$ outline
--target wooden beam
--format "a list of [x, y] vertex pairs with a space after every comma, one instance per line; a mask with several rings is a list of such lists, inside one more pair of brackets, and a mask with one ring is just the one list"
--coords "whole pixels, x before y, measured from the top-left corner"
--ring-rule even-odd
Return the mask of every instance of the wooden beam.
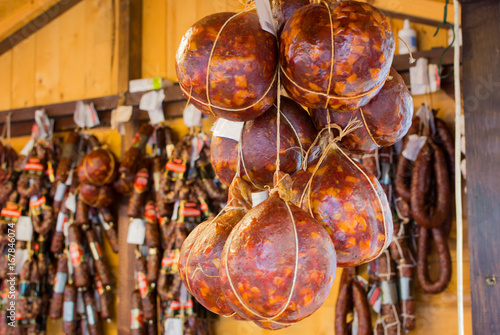
[[124, 94], [128, 89], [129, 80], [141, 78], [142, 70], [142, 0], [119, 0], [116, 10], [117, 15], [117, 52], [115, 56], [117, 64], [116, 78], [117, 82], [117, 89], [119, 94]]
[[[414, 15], [410, 15], [392, 11], [388, 10], [383, 10], [383, 13], [388, 17], [396, 19], [408, 19], [413, 23], [425, 24], [426, 25], [433, 26], [437, 27], [442, 21], [442, 19], [438, 21], [439, 20], [427, 19], [429, 18], [419, 17]], [[449, 27], [445, 26], [442, 28], [448, 28], [449, 30]]]
[[[0, 126], [4, 124], [8, 113], [11, 113], [12, 131], [16, 136], [29, 135], [30, 133], [35, 111], [42, 108], [46, 110], [48, 116], [55, 119], [55, 131], [62, 131], [75, 128], [73, 117], [77, 101], [66, 102], [47, 105], [36, 106], [24, 108], [0, 111]], [[171, 86], [163, 89], [165, 94], [164, 107], [166, 117], [177, 117], [182, 116], [182, 111], [186, 100], [181, 93], [179, 86]], [[85, 103], [93, 103], [97, 109], [102, 125], [110, 126], [110, 111], [116, 107], [120, 99], [120, 95], [110, 95], [108, 96], [86, 99], [81, 100]], [[127, 92], [123, 104], [132, 106], [136, 109], [135, 113], [140, 121], [149, 119], [146, 111], [138, 111], [140, 99], [146, 92], [139, 92], [131, 93]]]
[[[360, 0], [360, 1], [369, 3], [383, 11], [390, 13], [396, 13], [403, 15], [410, 16], [419, 19], [429, 20], [429, 22], [439, 22], [443, 21], [444, 11], [444, 3], [431, 0], [420, 0], [416, 1], [400, 0], [393, 0], [389, 1], [385, 0]], [[453, 4], [448, 5], [447, 21], [453, 24], [453, 12], [454, 14]]]
[[467, 153], [467, 204], [470, 265], [470, 278], [473, 334], [500, 334], [500, 320], [499, 316], [500, 296], [500, 248], [500, 230], [499, 226], [500, 214], [500, 180], [499, 176], [500, 156], [500, 95], [498, 91], [500, 83], [500, 9], [498, 0], [488, 0], [474, 3], [462, 3], [463, 47], [463, 95], [465, 118], [465, 133]]
[[[434, 48], [430, 50], [419, 51], [412, 53], [415, 59], [422, 58], [426, 58], [429, 60], [429, 64], [438, 64], [441, 56], [446, 48], [440, 47], [438, 48]], [[395, 55], [394, 57], [392, 66], [399, 72], [409, 71], [409, 68], [415, 66], [415, 64], [409, 64], [409, 54], [403, 55]], [[453, 49], [450, 49], [444, 54], [442, 64], [444, 66], [449, 66], [453, 65]]]
[[9, 34], [0, 41], [0, 55], [11, 49], [22, 41], [36, 32], [61, 15], [81, 1], [82, 0], [59, 0], [50, 7], [35, 17], [13, 32]]
[[35, 1], [27, 0], [20, 0], [12, 1], [2, 0], [0, 3], [0, 40], [2, 40], [9, 36], [30, 21], [60, 1], [61, 0], [39, 0]]

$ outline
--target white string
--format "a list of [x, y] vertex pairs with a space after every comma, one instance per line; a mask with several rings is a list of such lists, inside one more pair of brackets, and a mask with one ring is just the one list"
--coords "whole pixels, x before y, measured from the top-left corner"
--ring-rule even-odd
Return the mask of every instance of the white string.
[[[460, 167], [461, 159], [460, 140], [461, 118], [461, 102], [460, 79], [460, 47], [459, 38], [455, 40], [454, 49], [454, 73], [455, 95], [455, 191], [456, 213], [456, 231], [457, 239], [456, 243], [457, 265], [457, 301], [458, 323], [458, 335], [464, 335], [464, 320], [463, 297], [463, 230], [461, 184], [461, 171]], [[454, 0], [454, 24], [455, 36], [459, 37], [459, 4], [458, 0]]]

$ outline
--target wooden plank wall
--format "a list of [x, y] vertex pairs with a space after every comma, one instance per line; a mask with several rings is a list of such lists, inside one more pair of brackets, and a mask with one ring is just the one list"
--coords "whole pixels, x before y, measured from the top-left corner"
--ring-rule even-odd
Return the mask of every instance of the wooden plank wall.
[[113, 0], [85, 0], [22, 42], [11, 50], [0, 56], [0, 110], [11, 109], [105, 95], [115, 93], [116, 81], [111, 73], [112, 62], [117, 60], [113, 55], [113, 44], [115, 40], [113, 25]]

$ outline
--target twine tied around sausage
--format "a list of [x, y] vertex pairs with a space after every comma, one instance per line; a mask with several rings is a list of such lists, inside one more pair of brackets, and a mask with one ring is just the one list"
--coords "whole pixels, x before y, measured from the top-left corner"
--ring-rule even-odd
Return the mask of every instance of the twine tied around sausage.
[[[327, 146], [323, 149], [323, 153], [320, 157], [306, 186], [301, 197], [300, 202], [302, 204], [304, 200], [306, 193], [308, 194], [309, 208], [310, 215], [314, 217], [311, 209], [310, 200], [310, 196], [312, 180], [316, 174], [319, 167], [322, 163], [326, 157], [329, 151], [333, 146], [338, 147], [336, 143], [342, 139], [342, 138], [356, 129], [362, 126], [360, 121], [356, 118], [350, 120], [346, 127], [343, 130], [338, 124], [329, 124], [322, 129], [319, 133], [306, 154], [305, 161], [308, 161], [309, 156], [322, 137], [322, 133], [326, 130], [328, 130], [330, 140]], [[339, 135], [332, 139], [331, 128], [333, 128], [339, 131]], [[304, 165], [304, 171], [306, 168]]]
[[[259, 321], [266, 321], [281, 325], [290, 325], [290, 323], [285, 323], [274, 320], [286, 311], [289, 305], [295, 291], [298, 272], [299, 252], [298, 234], [297, 232], [296, 223], [291, 210], [290, 206], [287, 201], [280, 198], [286, 207], [291, 219], [294, 234], [295, 242], [295, 263], [293, 280], [291, 286], [290, 292], [288, 298], [281, 309], [277, 313], [277, 314], [271, 317], [267, 317], [262, 315], [249, 306], [247, 304], [239, 294], [234, 285], [229, 271], [228, 262], [228, 256], [226, 252], [224, 263], [225, 265], [225, 270], [227, 274], [228, 281], [234, 295], [246, 311], [260, 319]], [[231, 245], [233, 234], [230, 234], [227, 241], [226, 240], [226, 245]], [[286, 175], [276, 182], [276, 185], [279, 185], [280, 181], [287, 177], [289, 175]], [[275, 186], [272, 192], [277, 192], [279, 186]], [[241, 224], [241, 220], [239, 224], [237, 225]]]
[[[287, 323], [282, 323], [274, 320], [286, 311], [295, 291], [298, 270], [299, 254], [299, 248], [297, 228], [295, 220], [289, 204], [288, 203], [289, 199], [282, 199], [280, 194], [280, 199], [284, 204], [290, 217], [291, 222], [294, 234], [295, 244], [295, 262], [293, 280], [288, 298], [276, 315], [270, 317], [266, 317], [257, 312], [246, 303], [235, 288], [230, 275], [228, 264], [227, 254], [224, 262], [229, 284], [235, 296], [245, 310], [259, 318], [259, 321], [267, 321], [282, 325], [290, 325]], [[278, 68], [277, 107], [276, 105], [277, 113], [277, 131], [276, 129], [277, 136], [276, 140], [277, 148], [276, 166], [274, 188], [269, 192], [272, 194], [279, 191], [281, 183], [287, 178], [291, 178], [286, 174], [280, 175], [280, 139], [281, 99], [281, 85], [279, 72]], [[231, 234], [226, 242], [226, 245], [231, 245], [233, 234]], [[241, 139], [239, 145], [239, 157], [242, 157], [241, 150]], [[238, 160], [242, 162], [246, 172], [243, 160]]]
[[216, 46], [221, 34], [224, 29], [229, 23], [233, 19], [240, 15], [254, 10], [255, 5], [250, 5], [245, 8], [239, 12], [227, 19], [219, 30], [217, 35], [213, 43], [210, 53], [207, 65], [205, 82], [206, 102], [196, 98], [192, 96], [192, 92], [193, 86], [189, 77], [190, 85], [190, 92], [188, 93], [181, 83], [180, 87], [182, 92], [188, 97], [188, 101], [192, 100], [204, 106], [208, 107], [209, 111], [212, 116], [216, 116], [216, 115], [212, 108], [216, 108], [222, 110], [230, 112], [235, 112], [244, 111], [248, 109], [252, 108], [261, 102], [268, 94], [274, 86], [276, 79], [278, 75], [278, 69], [277, 67], [272, 80], [268, 87], [264, 93], [258, 100], [251, 104], [247, 106], [240, 108], [231, 108], [214, 105], [211, 100], [210, 95], [210, 66], [215, 50]]
[[[314, 169], [304, 189], [300, 199], [299, 204], [304, 204], [305, 197], [307, 197], [307, 205], [309, 213], [312, 217], [316, 217], [312, 211], [311, 196], [313, 179], [331, 149], [337, 149], [351, 164], [351, 165], [361, 173], [369, 184], [373, 191], [377, 199], [385, 228], [387, 225], [387, 219], [384, 212], [383, 203], [378, 191], [370, 178], [363, 169], [350, 158], [343, 150], [339, 148], [337, 144], [342, 138], [358, 128], [362, 126], [361, 122], [356, 118], [350, 120], [346, 127], [343, 130], [338, 124], [330, 124], [326, 126], [321, 130], [308, 151], [306, 157], [307, 162], [308, 157], [321, 137], [322, 132], [328, 129], [332, 128], [336, 129], [340, 132], [338, 136], [332, 139], [331, 133], [329, 137], [331, 139], [327, 146], [324, 149], [318, 161], [315, 165]], [[388, 234], [388, 229], [384, 229], [384, 235], [385, 239], [384, 246], [382, 247], [377, 255], [367, 261], [378, 258], [381, 254], [388, 246], [390, 242]]]
[[338, 100], [349, 100], [361, 98], [371, 94], [377, 91], [385, 84], [386, 80], [390, 77], [388, 72], [385, 78], [380, 84], [375, 86], [371, 89], [365, 92], [358, 94], [350, 96], [345, 96], [331, 95], [330, 92], [333, 74], [333, 69], [335, 62], [335, 44], [333, 24], [333, 19], [331, 11], [328, 2], [324, 1], [315, 1], [313, 2], [316, 4], [323, 4], [326, 8], [328, 12], [330, 24], [331, 48], [330, 74], [328, 80], [328, 86], [326, 92], [320, 92], [311, 90], [306, 88], [302, 86], [292, 79], [289, 75], [283, 68], [281, 63], [279, 67], [281, 71], [290, 82], [301, 91], [311, 94], [315, 94], [326, 98], [326, 100], [324, 108], [327, 108], [331, 99]]
[[[230, 200], [222, 210], [212, 219], [210, 221], [207, 226], [217, 223], [217, 219], [222, 215], [235, 210], [244, 211], [249, 209], [241, 204], [243, 200], [248, 203], [248, 199], [239, 199], [239, 202], [236, 197], [232, 196]], [[217, 276], [211, 276], [205, 273], [200, 265], [198, 265], [193, 273], [189, 277], [187, 272], [191, 258], [192, 252], [192, 248], [189, 252], [186, 262], [184, 273], [188, 290], [192, 292], [191, 285], [191, 281], [199, 270], [202, 272], [204, 276], [212, 278], [219, 277]], [[193, 242], [192, 246], [195, 246], [200, 240], [204, 235], [200, 233]], [[230, 317], [235, 316], [236, 312], [231, 313], [233, 314], [222, 316]], [[233, 205], [233, 201], [240, 204], [237, 206]], [[231, 190], [235, 187], [232, 183]], [[243, 192], [239, 192], [236, 194], [240, 194]]]

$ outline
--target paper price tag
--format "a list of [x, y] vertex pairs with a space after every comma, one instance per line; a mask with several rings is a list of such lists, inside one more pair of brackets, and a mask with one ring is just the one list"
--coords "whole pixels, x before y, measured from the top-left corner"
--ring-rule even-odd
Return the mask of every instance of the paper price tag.
[[147, 111], [159, 109], [157, 108], [161, 107], [161, 105], [165, 97], [164, 92], [163, 90], [159, 90], [155, 91], [152, 91], [147, 93], [142, 96], [140, 101], [139, 108], [142, 110], [149, 110]]
[[252, 207], [255, 207], [261, 203], [269, 197], [269, 195], [268, 191], [261, 191], [263, 192], [252, 193]]
[[222, 137], [232, 139], [239, 142], [241, 135], [242, 130], [245, 122], [239, 122], [231, 121], [221, 118], [219, 118], [213, 125], [211, 131], [213, 132], [213, 136], [218, 137]]
[[422, 147], [425, 145], [427, 138], [426, 136], [421, 136], [414, 134], [409, 136], [409, 139], [407, 144], [405, 148], [402, 153], [403, 156], [407, 159], [411, 161], [415, 161]]
[[201, 126], [201, 123], [202, 115], [201, 111], [197, 109], [194, 105], [190, 104], [184, 109], [183, 114], [183, 119], [186, 126], [189, 127]]
[[374, 311], [378, 314], [380, 313], [381, 309], [382, 299], [381, 290], [379, 285], [374, 285], [370, 290], [367, 295], [368, 300]]
[[127, 237], [127, 243], [132, 244], [140, 245], [144, 244], [145, 238], [145, 224], [144, 220], [136, 218], [130, 222]]
[[66, 208], [70, 211], [74, 213], [76, 212], [76, 195], [70, 193], [67, 198], [64, 204]]
[[178, 318], [167, 318], [165, 322], [165, 335], [183, 335], [183, 323], [182, 319]]
[[20, 274], [23, 266], [28, 257], [28, 250], [26, 249], [16, 249], [15, 253], [16, 259], [16, 273]]
[[16, 228], [16, 239], [20, 241], [30, 241], [32, 240], [33, 232], [33, 226], [31, 218], [27, 216], [20, 216], [17, 223]]
[[154, 110], [147, 110], [149, 118], [152, 125], [156, 125], [164, 121], [165, 121], [163, 109], [161, 105], [160, 106], [160, 107]]
[[173, 214], [171, 218], [172, 221], [176, 221], [178, 217], [178, 213], [180, 205], [180, 201], [178, 200], [176, 200], [176, 202], [174, 204]]
[[254, 0], [261, 27], [264, 30], [276, 36], [277, 36], [276, 29], [270, 5], [270, 1], [266, 0]]
[[99, 125], [100, 121], [93, 103], [86, 104], [81, 101], [77, 101], [74, 113], [74, 121], [79, 127], [84, 128], [90, 128]]
[[19, 155], [28, 156], [32, 149], [34, 145], [34, 140], [33, 138], [28, 141], [28, 142], [23, 148], [19, 154]]

